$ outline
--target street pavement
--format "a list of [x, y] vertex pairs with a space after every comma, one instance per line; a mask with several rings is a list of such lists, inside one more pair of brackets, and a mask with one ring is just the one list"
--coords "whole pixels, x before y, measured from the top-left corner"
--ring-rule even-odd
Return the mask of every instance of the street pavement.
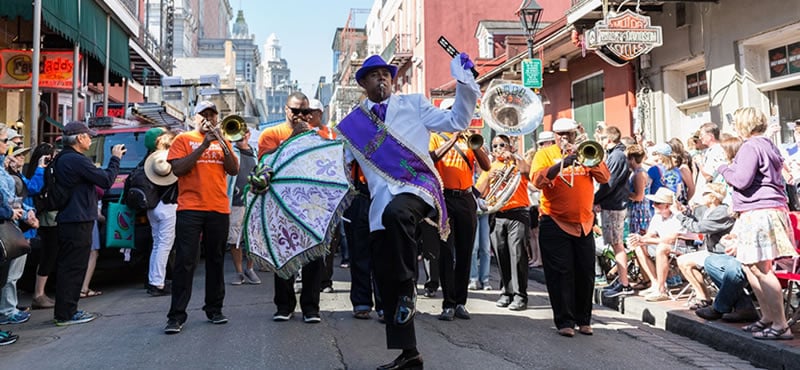
[[[384, 328], [373, 316], [373, 320], [356, 320], [352, 316], [348, 293], [349, 271], [335, 267], [334, 294], [321, 293], [322, 324], [304, 324], [299, 309], [291, 321], [279, 323], [270, 320], [276, 308], [272, 302], [273, 274], [261, 272], [262, 285], [227, 286], [224, 312], [231, 320], [226, 326], [208, 323], [202, 310], [204, 291], [203, 260], [197, 270], [188, 320], [181, 334], [169, 335], [162, 334], [171, 297], [149, 297], [140, 283], [111, 282], [101, 285], [104, 295], [79, 301], [79, 308], [100, 314], [99, 318], [90, 323], [59, 328], [52, 324], [52, 310], [36, 310], [28, 323], [1, 327], [22, 335], [18, 343], [0, 348], [0, 369], [34, 368], [39, 369], [253, 369], [371, 369], [396, 357], [399, 352], [386, 350]], [[419, 297], [416, 324], [418, 345], [428, 369], [637, 369], [641, 368], [658, 369], [753, 369], [748, 362], [683, 337], [624, 318], [618, 312], [595, 305], [594, 336], [561, 337], [556, 335], [545, 287], [530, 280], [529, 308], [521, 313], [495, 307], [498, 291], [471, 291], [467, 307], [472, 314], [472, 320], [439, 321], [441, 290], [435, 298]], [[226, 260], [226, 278], [231, 278], [232, 264]], [[20, 302], [28, 304], [31, 296], [23, 294]], [[498, 287], [496, 274], [492, 280], [493, 286]]]

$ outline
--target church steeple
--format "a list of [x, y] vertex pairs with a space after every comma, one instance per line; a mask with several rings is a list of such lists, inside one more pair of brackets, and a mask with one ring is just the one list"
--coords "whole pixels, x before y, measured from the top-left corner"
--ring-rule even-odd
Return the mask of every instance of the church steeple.
[[237, 16], [235, 23], [233, 24], [232, 37], [235, 39], [246, 39], [251, 38], [247, 24], [244, 17], [243, 10], [239, 10]]

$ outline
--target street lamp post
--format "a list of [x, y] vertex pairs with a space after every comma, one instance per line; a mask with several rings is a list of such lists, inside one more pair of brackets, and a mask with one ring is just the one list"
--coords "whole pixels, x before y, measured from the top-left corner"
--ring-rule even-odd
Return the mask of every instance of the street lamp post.
[[527, 36], [528, 58], [532, 59], [533, 55], [534, 37], [538, 27], [543, 9], [535, 0], [524, 0], [517, 12], [520, 19], [520, 23]]

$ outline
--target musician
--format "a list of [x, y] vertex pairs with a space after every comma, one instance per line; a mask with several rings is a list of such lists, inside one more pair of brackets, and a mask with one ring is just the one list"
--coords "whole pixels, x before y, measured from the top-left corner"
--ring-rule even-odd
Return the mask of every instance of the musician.
[[[443, 293], [442, 313], [438, 316], [440, 320], [451, 321], [456, 317], [463, 319], [471, 319], [465, 305], [467, 300], [471, 260], [477, 222], [477, 205], [472, 191], [475, 162], [484, 171], [488, 171], [491, 165], [490, 159], [482, 147], [476, 150], [471, 148], [465, 135], [458, 133], [448, 134], [440, 133], [431, 135], [430, 146], [431, 156], [442, 179], [447, 210], [450, 220], [450, 228], [457, 231], [451, 233], [446, 241], [440, 243], [440, 251], [438, 260], [440, 277]], [[453, 104], [447, 99], [440, 107], [447, 110]]]
[[370, 238], [375, 266], [374, 270], [385, 312], [387, 348], [404, 350], [394, 361], [379, 367], [379, 369], [402, 369], [422, 366], [422, 358], [417, 350], [414, 323], [416, 308], [416, 285], [414, 279], [417, 262], [417, 238], [421, 223], [429, 221], [439, 226], [440, 237], [447, 238], [449, 226], [441, 183], [428, 152], [430, 131], [459, 132], [466, 128], [471, 119], [480, 91], [469, 69], [474, 66], [465, 53], [455, 57], [451, 63], [451, 74], [457, 79], [455, 105], [449, 111], [436, 108], [422, 95], [392, 95], [391, 88], [398, 67], [386, 63], [378, 54], [367, 58], [356, 74], [356, 79], [368, 97], [333, 129], [345, 140], [347, 159], [355, 159], [365, 175], [372, 199], [369, 212], [371, 233]]
[[[330, 134], [329, 129], [318, 121], [312, 120], [311, 116], [313, 109], [309, 108], [309, 99], [301, 92], [294, 92], [288, 96], [285, 107], [286, 121], [279, 125], [264, 129], [259, 138], [259, 157], [275, 151], [282, 142], [298, 133], [315, 128], [320, 136], [327, 138]], [[302, 291], [300, 297], [300, 305], [305, 323], [318, 323], [322, 321], [319, 313], [320, 289], [324, 265], [324, 259], [315, 259], [302, 267]], [[285, 279], [275, 275], [274, 280], [274, 296], [273, 300], [277, 310], [273, 316], [273, 321], [284, 322], [291, 319], [297, 304], [294, 288], [295, 276]]]
[[[502, 289], [501, 296], [495, 305], [506, 308], [516, 311], [526, 310], [528, 301], [527, 290], [529, 249], [530, 215], [529, 211], [530, 201], [527, 190], [530, 165], [520, 156], [516, 154], [509, 137], [505, 135], [497, 135], [492, 141], [492, 149], [495, 160], [488, 171], [484, 172], [478, 180], [477, 187], [487, 201], [491, 201], [490, 188], [502, 185], [496, 185], [498, 181], [503, 181], [503, 174], [509, 171], [518, 171], [520, 175], [519, 183], [509, 199], [495, 215], [495, 225], [491, 233], [491, 243], [498, 260]], [[515, 170], [507, 166], [516, 166]]]
[[188, 316], [186, 311], [191, 295], [193, 279], [198, 259], [201, 234], [206, 264], [205, 304], [203, 308], [209, 321], [215, 324], [225, 324], [229, 320], [222, 312], [225, 290], [223, 273], [225, 247], [228, 234], [230, 203], [227, 193], [227, 175], [234, 176], [238, 174], [239, 162], [233, 154], [231, 144], [224, 139], [218, 126], [218, 110], [213, 102], [203, 100], [196, 105], [194, 119], [195, 129], [178, 135], [170, 146], [167, 158], [171, 165], [173, 173], [178, 177], [178, 206], [176, 214], [175, 264], [173, 274], [172, 297], [165, 334], [179, 334]]
[[578, 125], [573, 119], [562, 118], [555, 121], [552, 128], [557, 137], [558, 144], [539, 150], [535, 155], [532, 167], [534, 185], [541, 190], [540, 207], [539, 241], [548, 292], [556, 326], [560, 335], [570, 337], [575, 335], [575, 326], [579, 325], [579, 333], [587, 335], [592, 335], [591, 320], [592, 297], [594, 286], [595, 243], [592, 234], [593, 216], [594, 180], [601, 184], [609, 182], [610, 174], [605, 162], [590, 168], [575, 162], [577, 158], [575, 140], [578, 134]]

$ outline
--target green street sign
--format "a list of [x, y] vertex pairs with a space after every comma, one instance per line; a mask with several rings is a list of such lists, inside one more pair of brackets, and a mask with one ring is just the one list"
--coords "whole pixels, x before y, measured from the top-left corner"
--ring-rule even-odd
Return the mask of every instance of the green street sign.
[[542, 61], [539, 59], [524, 59], [522, 62], [522, 78], [523, 86], [530, 88], [542, 88], [543, 84], [543, 80]]

